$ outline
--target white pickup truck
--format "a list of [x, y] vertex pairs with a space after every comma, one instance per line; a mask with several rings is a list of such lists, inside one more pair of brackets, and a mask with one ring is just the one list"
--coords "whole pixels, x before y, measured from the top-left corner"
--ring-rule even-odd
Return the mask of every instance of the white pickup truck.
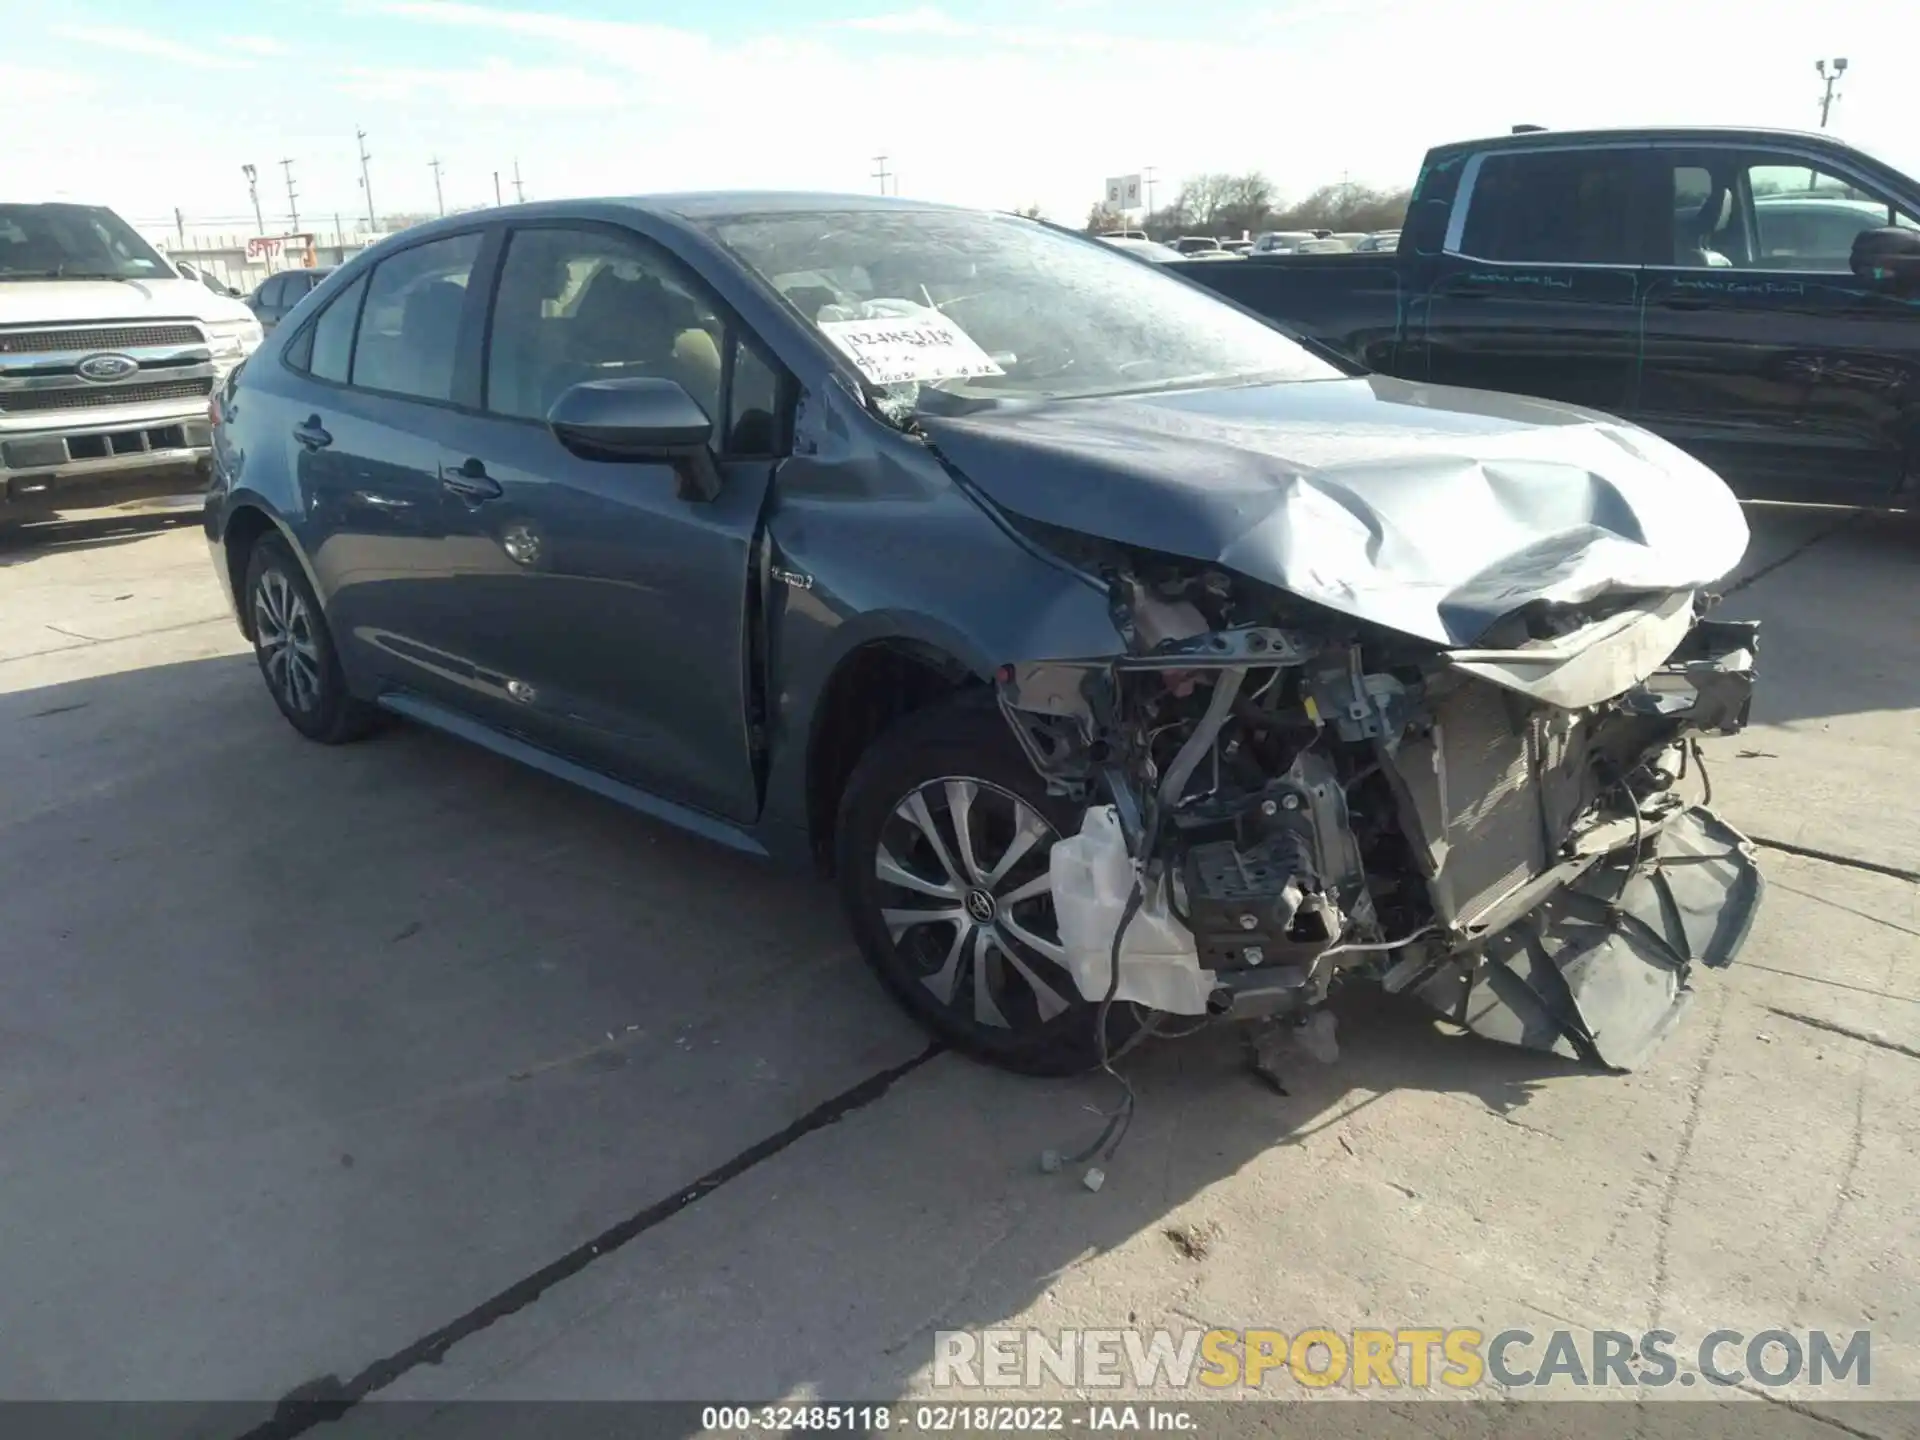
[[261, 326], [242, 302], [181, 276], [123, 220], [107, 207], [72, 203], [14, 203], [0, 200], [0, 529], [57, 512], [202, 490], [209, 472], [209, 396], [261, 340]]

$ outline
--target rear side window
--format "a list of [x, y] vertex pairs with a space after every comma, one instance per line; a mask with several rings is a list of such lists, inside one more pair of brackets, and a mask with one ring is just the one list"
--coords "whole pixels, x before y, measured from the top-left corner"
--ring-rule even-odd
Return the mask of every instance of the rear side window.
[[1635, 152], [1597, 149], [1485, 155], [1473, 183], [1459, 249], [1468, 257], [1509, 262], [1632, 265], [1640, 262], [1634, 232]]
[[349, 380], [355, 328], [368, 282], [364, 276], [328, 303], [318, 318], [309, 328], [311, 351], [307, 369], [317, 378], [343, 384]]
[[270, 308], [276, 308], [283, 304], [283, 297], [286, 291], [287, 276], [283, 274], [270, 277], [263, 285], [259, 293], [259, 303]]
[[481, 240], [476, 233], [415, 245], [378, 264], [368, 283], [355, 345], [350, 379], [353, 386], [426, 400], [451, 401], [457, 349], [468, 285]]

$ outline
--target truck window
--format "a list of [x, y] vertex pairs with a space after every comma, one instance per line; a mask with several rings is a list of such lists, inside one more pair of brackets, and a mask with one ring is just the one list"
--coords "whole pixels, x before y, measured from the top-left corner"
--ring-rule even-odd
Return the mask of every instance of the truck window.
[[1920, 229], [1917, 218], [1886, 198], [1842, 178], [1780, 157], [1768, 157], [1745, 166], [1746, 187], [1751, 197], [1755, 239], [1751, 263], [1755, 268], [1849, 273], [1852, 245], [1860, 231], [1893, 225]]
[[1467, 211], [1459, 245], [1460, 253], [1473, 258], [1510, 262], [1633, 265], [1639, 262], [1632, 221], [1635, 164], [1632, 150], [1571, 149], [1521, 153], [1491, 153], [1480, 157], [1478, 171], [1466, 199]]

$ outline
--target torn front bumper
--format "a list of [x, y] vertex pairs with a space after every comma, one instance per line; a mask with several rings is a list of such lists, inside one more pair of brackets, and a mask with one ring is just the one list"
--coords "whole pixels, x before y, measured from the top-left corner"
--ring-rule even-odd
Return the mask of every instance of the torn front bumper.
[[1692, 997], [1687, 981], [1693, 964], [1722, 968], [1734, 959], [1748, 934], [1765, 889], [1750, 841], [1705, 808], [1694, 806], [1647, 830], [1639, 847], [1614, 852], [1525, 916], [1485, 942], [1476, 954], [1389, 975], [1388, 989], [1408, 988], [1444, 1016], [1488, 1038], [1626, 1071], [1640, 1065], [1683, 1014]]
[[[1384, 978], [1388, 990], [1406, 990], [1472, 1031], [1490, 1038], [1622, 1070], [1635, 1068], [1650, 1054], [1691, 1002], [1688, 978], [1695, 963], [1717, 968], [1731, 963], [1748, 934], [1765, 888], [1752, 843], [1705, 806], [1682, 801], [1677, 789], [1690, 755], [1705, 770], [1691, 737], [1698, 732], [1735, 733], [1744, 727], [1751, 704], [1758, 625], [1700, 620], [1662, 666], [1624, 694], [1600, 724], [1559, 747], [1568, 764], [1538, 764], [1556, 753], [1550, 735], [1506, 733], [1469, 691], [1442, 706], [1467, 732], [1414, 753], [1435, 767], [1432, 776], [1401, 776], [1416, 827], [1429, 837], [1430, 888], [1453, 939], [1453, 950], [1435, 964], [1430, 952], [1410, 954]], [[1597, 755], [1618, 764], [1663, 742], [1680, 761], [1663, 792], [1632, 799], [1635, 814], [1577, 820], [1556, 850], [1535, 849], [1538, 819], [1565, 813], [1574, 775]], [[1468, 806], [1448, 806], [1448, 760], [1465, 754], [1489, 774], [1475, 776]]]

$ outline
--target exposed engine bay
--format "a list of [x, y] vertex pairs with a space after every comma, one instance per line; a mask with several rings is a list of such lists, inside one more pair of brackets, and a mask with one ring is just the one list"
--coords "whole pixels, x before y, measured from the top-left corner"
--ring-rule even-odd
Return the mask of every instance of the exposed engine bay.
[[1484, 1035], [1616, 1069], [1638, 1065], [1685, 1008], [1691, 966], [1728, 964], [1744, 939], [1763, 888], [1749, 842], [1704, 807], [1710, 791], [1695, 735], [1741, 730], [1750, 708], [1758, 625], [1702, 619], [1695, 591], [1612, 595], [1578, 606], [1528, 605], [1501, 620], [1471, 648], [1448, 648], [1356, 619], [1236, 574], [1084, 538], [1073, 561], [1105, 583], [1124, 654], [1006, 664], [997, 674], [1000, 706], [1049, 789], [1088, 804], [1083, 830], [1056, 843], [1049, 863], [1062, 946], [1083, 999], [1170, 1015], [1307, 1019], [1338, 986], [1361, 980], [1417, 996], [1457, 1023]]

